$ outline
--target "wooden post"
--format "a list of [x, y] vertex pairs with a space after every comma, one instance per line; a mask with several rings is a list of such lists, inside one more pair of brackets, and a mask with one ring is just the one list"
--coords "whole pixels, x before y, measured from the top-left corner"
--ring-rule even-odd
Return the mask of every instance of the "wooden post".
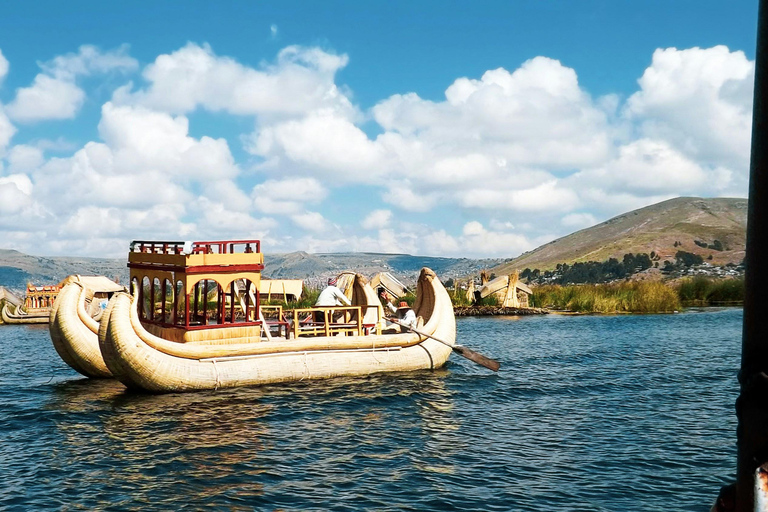
[[768, 266], [761, 262], [758, 250], [768, 244], [768, 21], [767, 0], [760, 0], [758, 19], [750, 174], [747, 231], [745, 289], [741, 368], [739, 373], [740, 395], [736, 403], [736, 412], [738, 420], [737, 435], [737, 457], [736, 512], [753, 511], [756, 503], [754, 490], [756, 470], [768, 461], [768, 371], [768, 324], [763, 317], [768, 306]]

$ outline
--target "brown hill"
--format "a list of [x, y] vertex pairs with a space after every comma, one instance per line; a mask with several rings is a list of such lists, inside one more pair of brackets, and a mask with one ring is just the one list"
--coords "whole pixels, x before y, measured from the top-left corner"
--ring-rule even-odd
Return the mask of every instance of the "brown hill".
[[[491, 269], [493, 273], [500, 275], [527, 268], [545, 270], [553, 269], [558, 263], [569, 263], [591, 261], [604, 261], [612, 257], [621, 260], [626, 253], [657, 253], [662, 265], [665, 260], [674, 261], [675, 254], [680, 250], [700, 255], [714, 265], [737, 264], [743, 261], [745, 253], [747, 209], [747, 200], [736, 198], [715, 198], [711, 199], [680, 197], [625, 213], [595, 226], [581, 230], [551, 242]], [[722, 250], [712, 249], [722, 245]]]

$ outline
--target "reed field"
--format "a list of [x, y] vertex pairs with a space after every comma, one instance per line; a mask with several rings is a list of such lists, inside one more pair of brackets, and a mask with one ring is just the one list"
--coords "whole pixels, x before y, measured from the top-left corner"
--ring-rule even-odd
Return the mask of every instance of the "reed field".
[[547, 285], [534, 287], [532, 301], [534, 306], [554, 310], [593, 313], [660, 313], [677, 311], [684, 307], [697, 306], [740, 305], [744, 297], [744, 279], [716, 279], [704, 277], [685, 278], [675, 284], [658, 281], [625, 282], [589, 285]]
[[678, 311], [681, 307], [681, 302], [675, 289], [661, 282], [625, 282], [606, 284], [560, 286], [562, 285], [549, 285], [539, 286], [533, 289], [533, 306], [555, 310], [594, 313], [653, 313]]
[[682, 280], [677, 286], [677, 291], [683, 306], [696, 306], [739, 305], [743, 303], [744, 297], [744, 288], [745, 284], [743, 278], [733, 279], [714, 279], [700, 276]]

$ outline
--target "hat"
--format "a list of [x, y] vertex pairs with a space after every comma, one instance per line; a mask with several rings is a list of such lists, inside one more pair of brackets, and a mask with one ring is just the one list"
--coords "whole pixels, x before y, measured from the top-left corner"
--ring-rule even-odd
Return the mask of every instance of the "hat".
[[333, 277], [332, 277], [328, 279], [328, 285], [335, 285], [337, 282], [337, 278]]
[[407, 303], [408, 302], [402, 301], [399, 304], [399, 308], [407, 308], [409, 307]]

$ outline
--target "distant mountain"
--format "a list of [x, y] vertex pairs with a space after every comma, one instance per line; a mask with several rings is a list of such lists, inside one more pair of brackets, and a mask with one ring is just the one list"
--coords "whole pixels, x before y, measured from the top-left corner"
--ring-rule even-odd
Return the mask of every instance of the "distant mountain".
[[[267, 278], [293, 278], [304, 279], [308, 286], [319, 286], [329, 277], [346, 270], [353, 270], [369, 277], [381, 271], [390, 271], [407, 285], [415, 282], [422, 267], [430, 267], [444, 280], [478, 272], [482, 269], [503, 263], [506, 259], [481, 259], [425, 257], [402, 254], [358, 253], [310, 254], [303, 251], [284, 254], [265, 254], [265, 268], [263, 275]], [[122, 283], [128, 283], [127, 259], [113, 259], [30, 256], [17, 251], [0, 249], [0, 285], [18, 291], [24, 290], [28, 282], [40, 285], [56, 284], [71, 274], [92, 275], [104, 275], [112, 279], [116, 278]]]
[[503, 263], [507, 259], [474, 259], [415, 256], [404, 254], [364, 253], [344, 253], [310, 254], [303, 251], [285, 254], [266, 254], [264, 275], [269, 278], [303, 278], [309, 286], [319, 286], [324, 280], [345, 270], [353, 270], [369, 277], [379, 272], [388, 271], [392, 273], [407, 285], [415, 282], [422, 267], [429, 267], [443, 280], [464, 276]]
[[[390, 271], [406, 284], [414, 283], [421, 268], [425, 266], [432, 268], [442, 280], [476, 274], [484, 268], [498, 275], [526, 269], [552, 270], [559, 262], [571, 264], [578, 261], [603, 261], [613, 257], [621, 260], [626, 253], [656, 253], [662, 266], [665, 260], [673, 261], [680, 250], [700, 255], [714, 265], [739, 264], [745, 256], [747, 200], [724, 198], [708, 199], [683, 197], [666, 201], [620, 215], [602, 223], [556, 240], [513, 259], [477, 259], [426, 257], [401, 254], [361, 253], [312, 254], [304, 252], [280, 254], [266, 254], [264, 276], [268, 278], [302, 278], [311, 286], [319, 286], [330, 276], [345, 270], [354, 270], [369, 277], [381, 271]], [[30, 256], [17, 251], [0, 249], [0, 286], [22, 291], [28, 282], [39, 284], [55, 284], [72, 274], [104, 275], [126, 284], [129, 275], [125, 259]]]
[[70, 257], [42, 257], [27, 255], [14, 250], [0, 249], [0, 285], [18, 291], [24, 290], [29, 282], [39, 285], [57, 284], [70, 275], [76, 274], [87, 275], [103, 275], [113, 279], [117, 278], [122, 283], [128, 283], [128, 270], [126, 266], [127, 260], [119, 259]]
[[559, 263], [595, 261], [601, 262], [614, 257], [621, 261], [626, 253], [655, 253], [663, 266], [665, 260], [674, 261], [676, 252], [683, 251], [699, 255], [713, 265], [738, 264], [744, 259], [746, 239], [747, 199], [719, 198], [708, 199], [688, 197], [680, 197], [628, 212], [594, 226], [565, 236], [490, 269], [494, 274], [501, 275], [526, 268], [543, 270], [551, 270]]

